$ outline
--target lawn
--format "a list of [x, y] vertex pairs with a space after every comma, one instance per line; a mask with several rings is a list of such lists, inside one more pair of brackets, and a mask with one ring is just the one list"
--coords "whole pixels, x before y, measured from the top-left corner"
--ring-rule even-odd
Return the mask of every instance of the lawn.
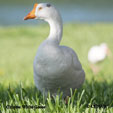
[[[90, 47], [96, 44], [100, 44], [102, 42], [106, 42], [113, 53], [113, 24], [64, 24], [64, 33], [63, 38], [60, 45], [67, 45], [75, 50], [84, 69], [86, 74], [86, 79], [82, 87], [74, 92], [70, 92], [73, 94], [66, 105], [65, 102], [62, 98], [62, 94], [53, 98], [50, 97], [48, 92], [48, 96], [47, 100], [34, 86], [33, 73], [33, 61], [36, 54], [37, 49], [41, 42], [47, 37], [49, 32], [49, 28], [47, 25], [31, 26], [26, 26], [0, 27], [0, 111], [4, 112], [8, 112], [12, 113], [17, 112], [25, 113], [29, 112], [36, 113], [34, 112], [41, 113], [43, 112], [48, 113], [73, 113], [78, 112], [93, 113], [97, 112], [101, 113], [106, 112], [104, 113], [109, 113], [113, 112], [113, 56], [111, 59], [107, 58], [102, 62], [98, 64], [102, 70], [95, 76], [90, 69], [89, 64], [87, 58], [87, 54]], [[41, 105], [46, 106], [43, 109], [34, 107]], [[14, 109], [15, 106], [19, 107]], [[25, 108], [23, 107], [28, 106]]]

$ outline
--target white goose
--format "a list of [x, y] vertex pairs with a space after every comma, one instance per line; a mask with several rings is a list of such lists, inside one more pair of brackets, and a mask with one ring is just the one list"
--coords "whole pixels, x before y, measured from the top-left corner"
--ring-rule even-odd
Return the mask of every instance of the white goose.
[[37, 54], [34, 61], [34, 79], [36, 87], [42, 92], [44, 91], [46, 95], [49, 90], [51, 94], [56, 95], [59, 88], [63, 93], [63, 97], [71, 95], [70, 94], [70, 88], [75, 89], [75, 88], [79, 88], [83, 83], [85, 78], [85, 74], [80, 63], [76, 54], [71, 48], [65, 46], [61, 46], [59, 45], [60, 41], [61, 41], [63, 28], [62, 21], [61, 17], [59, 13], [53, 5], [46, 3], [42, 3], [38, 4], [35, 4], [33, 9], [24, 19], [24, 20], [31, 19], [42, 19], [49, 23], [50, 27], [50, 33], [47, 39], [40, 45], [38, 49]]
[[109, 53], [108, 51], [109, 51], [108, 47], [106, 43], [101, 43], [103, 44], [92, 46], [94, 47], [91, 47], [88, 53], [88, 58], [89, 62], [94, 64], [103, 60], [104, 60]]
[[111, 52], [106, 43], [101, 43], [100, 45], [96, 45], [90, 48], [89, 52], [88, 53], [88, 60], [90, 63], [91, 70], [92, 70], [94, 74], [97, 74], [100, 70], [98, 66], [95, 64], [97, 63], [104, 60], [107, 56], [110, 56], [111, 58]]

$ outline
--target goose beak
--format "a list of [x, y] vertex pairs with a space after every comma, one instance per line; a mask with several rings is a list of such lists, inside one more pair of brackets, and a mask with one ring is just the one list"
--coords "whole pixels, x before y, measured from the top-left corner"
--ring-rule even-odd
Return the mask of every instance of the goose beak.
[[36, 7], [38, 6], [37, 2], [35, 5], [34, 3], [34, 7], [33, 10], [29, 13], [28, 14], [28, 15], [24, 17], [24, 20], [33, 19], [37, 18], [36, 17], [35, 15]]

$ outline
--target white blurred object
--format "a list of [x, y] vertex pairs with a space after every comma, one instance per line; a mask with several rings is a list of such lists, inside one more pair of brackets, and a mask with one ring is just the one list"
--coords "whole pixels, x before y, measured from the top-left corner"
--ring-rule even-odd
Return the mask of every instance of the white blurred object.
[[101, 43], [103, 44], [98, 45], [100, 46], [96, 45], [90, 48], [89, 52], [88, 53], [88, 60], [89, 62], [94, 64], [105, 59], [108, 53], [108, 47], [106, 43]]
[[90, 48], [89, 52], [88, 53], [88, 60], [90, 63], [90, 67], [94, 74], [97, 74], [100, 70], [100, 68], [95, 64], [97, 63], [104, 60], [107, 56], [111, 57], [111, 52], [106, 43], [101, 43], [100, 45], [96, 45]]

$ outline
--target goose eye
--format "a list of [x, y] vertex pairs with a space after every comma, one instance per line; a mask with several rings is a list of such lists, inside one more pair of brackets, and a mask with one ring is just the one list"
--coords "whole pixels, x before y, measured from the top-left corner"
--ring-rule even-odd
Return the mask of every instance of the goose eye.
[[47, 4], [47, 7], [51, 7], [51, 4]]
[[43, 7], [39, 7], [39, 10], [43, 9], [41, 8]]

